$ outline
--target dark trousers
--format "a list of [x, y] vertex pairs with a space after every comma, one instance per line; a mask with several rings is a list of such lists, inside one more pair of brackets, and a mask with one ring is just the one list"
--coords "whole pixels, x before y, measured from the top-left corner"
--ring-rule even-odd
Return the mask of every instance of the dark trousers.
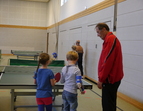
[[102, 105], [103, 111], [116, 111], [116, 106], [117, 92], [119, 86], [121, 82], [122, 81], [118, 81], [118, 82], [113, 83], [115, 84], [108, 84], [110, 83], [104, 84], [103, 83], [102, 94]]
[[83, 75], [83, 65], [82, 65], [83, 53], [78, 53], [79, 58], [77, 62], [78, 64], [78, 68], [80, 69], [82, 77]]

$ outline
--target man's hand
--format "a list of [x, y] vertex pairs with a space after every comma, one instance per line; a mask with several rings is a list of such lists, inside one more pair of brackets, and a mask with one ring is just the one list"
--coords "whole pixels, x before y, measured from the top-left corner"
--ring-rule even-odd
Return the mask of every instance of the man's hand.
[[98, 80], [97, 87], [100, 89], [102, 89], [102, 82], [99, 82]]

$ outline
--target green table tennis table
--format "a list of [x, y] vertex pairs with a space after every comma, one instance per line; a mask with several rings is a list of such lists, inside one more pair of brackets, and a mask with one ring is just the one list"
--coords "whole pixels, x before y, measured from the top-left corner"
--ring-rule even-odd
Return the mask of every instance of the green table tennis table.
[[[22, 105], [24, 106], [16, 106], [14, 102], [15, 98], [15, 97], [20, 96], [35, 96], [36, 92], [36, 90], [34, 92], [33, 89], [36, 89], [36, 85], [34, 84], [33, 80], [33, 76], [35, 71], [37, 67], [35, 66], [0, 66], [0, 71], [5, 73], [1, 73], [0, 76], [0, 89], [10, 89], [11, 91], [11, 110], [9, 111], [16, 111], [17, 108], [29, 107], [37, 107], [37, 105], [35, 106], [34, 105], [32, 106]], [[63, 90], [64, 84], [61, 84], [59, 81], [53, 88], [53, 92], [54, 96], [59, 95], [61, 95]], [[61, 72], [62, 67], [55, 67], [49, 66], [48, 68], [52, 70], [54, 73]], [[83, 84], [85, 89], [92, 89], [92, 84], [89, 83], [84, 80], [82, 80]], [[33, 91], [24, 92], [26, 91], [18, 92], [14, 89], [26, 89], [30, 90], [30, 89]], [[61, 105], [53, 105], [53, 107], [62, 107], [62, 103]]]
[[[29, 60], [15, 59], [9, 59], [9, 65], [22, 66], [37, 66], [38, 65], [38, 61], [36, 60]], [[51, 63], [47, 66], [52, 66], [57, 67], [55, 66], [60, 67], [64, 67], [65, 65], [65, 64], [64, 60], [55, 60], [51, 61]]]
[[42, 51], [23, 51], [15, 50], [11, 50], [11, 52], [12, 54], [17, 56], [17, 59], [32, 59], [37, 60], [39, 55], [44, 52]]

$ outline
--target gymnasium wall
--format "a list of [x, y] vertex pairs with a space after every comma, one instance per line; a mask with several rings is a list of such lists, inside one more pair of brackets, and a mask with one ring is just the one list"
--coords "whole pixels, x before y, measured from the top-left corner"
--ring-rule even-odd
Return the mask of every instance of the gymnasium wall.
[[[143, 1], [141, 0], [125, 0], [118, 3], [117, 30], [116, 35], [121, 42], [123, 54], [123, 58], [124, 70], [125, 75], [118, 91], [127, 96], [120, 95], [120, 97], [137, 106], [142, 109], [143, 109], [143, 95], [142, 97], [143, 88], [142, 84], [143, 80], [143, 73], [142, 75], [143, 69], [143, 52], [141, 48], [143, 47], [143, 36], [142, 38], [143, 33], [142, 28], [143, 30], [143, 6]], [[98, 6], [92, 6], [92, 7], [81, 12], [71, 16], [59, 22], [60, 26], [59, 27], [58, 52], [58, 59], [62, 59], [66, 60], [65, 56], [67, 52], [67, 51], [71, 50], [71, 46], [74, 44], [77, 39], [81, 40], [81, 45], [83, 46], [84, 50], [84, 60], [83, 58], [84, 73], [86, 77], [94, 81], [98, 81], [97, 72], [97, 66], [102, 46], [102, 42], [103, 42], [97, 35], [94, 29], [97, 23], [102, 22], [106, 22], [109, 26], [112, 32], [113, 30], [113, 21], [114, 7], [115, 6], [111, 5], [114, 0], [107, 0], [104, 2], [108, 2], [108, 4], [101, 5], [100, 7]], [[61, 14], [67, 13], [66, 10], [61, 10]], [[68, 5], [68, 2], [63, 6], [69, 8], [65, 5]], [[83, 5], [79, 3], [78, 5]], [[50, 26], [53, 27], [55, 26]]]
[[63, 13], [61, 13], [60, 16], [60, 21], [69, 17], [83, 11], [95, 5], [96, 4], [100, 3], [105, 0], [90, 0], [90, 3], [89, 0], [84, 0], [84, 3], [83, 0], [68, 0], [68, 2], [67, 2], [60, 8], [61, 12], [65, 12]]
[[46, 22], [47, 24], [47, 14], [46, 16], [47, 10], [47, 3], [38, 2], [34, 2], [18, 0], [0, 0], [0, 24], [16, 25], [29, 26], [38, 26], [45, 27], [47, 26]]
[[47, 3], [37, 2], [32, 2], [17, 0], [0, 0], [0, 49], [2, 50], [2, 54], [10, 54], [10, 50], [34, 50], [39, 50], [46, 51], [47, 39], [47, 15]]
[[60, 1], [62, 0], [50, 0], [47, 5], [47, 26], [53, 25], [53, 23], [55, 28], [55, 24], [59, 22], [60, 21], [59, 16], [60, 18], [60, 10], [61, 6], [59, 5], [61, 4]]
[[11, 54], [11, 50], [15, 50], [32, 51], [43, 51], [45, 52], [46, 51], [47, 37], [46, 39], [47, 34], [46, 30], [35, 29], [31, 29], [15, 28], [4, 28], [0, 27], [0, 49], [2, 50], [2, 54]]
[[[51, 53], [58, 48], [58, 59], [66, 60], [65, 56], [67, 51], [71, 50], [71, 46], [74, 44], [77, 39], [81, 40], [81, 44], [84, 49], [84, 61], [83, 59], [84, 73], [88, 79], [96, 81], [98, 80], [97, 75], [97, 66], [102, 46], [102, 41], [97, 35], [94, 29], [97, 23], [102, 22], [106, 22], [109, 26], [112, 32], [113, 28], [113, 13], [114, 9], [113, 5], [115, 0], [105, 0], [103, 4], [93, 5], [96, 0], [88, 0], [84, 3], [80, 0], [80, 2], [75, 0], [69, 0], [63, 7], [59, 9], [59, 0], [57, 4], [54, 4], [56, 0], [51, 0], [48, 5], [47, 3], [22, 1], [12, 0], [0, 0], [0, 49], [2, 49], [2, 53], [10, 53], [10, 50], [41, 50], [46, 51], [47, 41], [47, 33], [49, 33], [49, 53]], [[143, 68], [143, 52], [141, 48], [143, 47], [143, 30], [142, 32], [143, 26], [143, 0], [117, 0], [120, 2], [118, 5], [117, 31], [116, 34], [120, 41], [122, 45], [123, 55], [124, 71], [125, 75], [121, 85], [118, 91], [131, 98], [127, 100], [134, 103], [143, 109], [143, 98], [142, 94], [143, 90], [143, 86], [141, 85], [143, 81], [143, 74], [142, 76]], [[53, 7], [49, 7], [49, 4], [55, 5]], [[68, 6], [71, 4], [76, 4], [71, 7]], [[85, 11], [85, 4], [88, 7]], [[59, 12], [59, 16], [55, 15]], [[135, 103], [134, 100], [138, 100]], [[48, 30], [46, 29], [48, 25]], [[59, 35], [57, 39], [57, 34]], [[58, 38], [58, 43], [56, 42]]]

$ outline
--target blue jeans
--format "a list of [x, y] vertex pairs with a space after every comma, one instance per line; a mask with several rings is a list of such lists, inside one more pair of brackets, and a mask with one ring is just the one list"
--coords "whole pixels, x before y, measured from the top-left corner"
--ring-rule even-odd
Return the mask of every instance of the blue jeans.
[[77, 98], [77, 94], [74, 94], [64, 90], [62, 95], [64, 108], [63, 107], [63, 111], [78, 111], [76, 110], [78, 105]]

